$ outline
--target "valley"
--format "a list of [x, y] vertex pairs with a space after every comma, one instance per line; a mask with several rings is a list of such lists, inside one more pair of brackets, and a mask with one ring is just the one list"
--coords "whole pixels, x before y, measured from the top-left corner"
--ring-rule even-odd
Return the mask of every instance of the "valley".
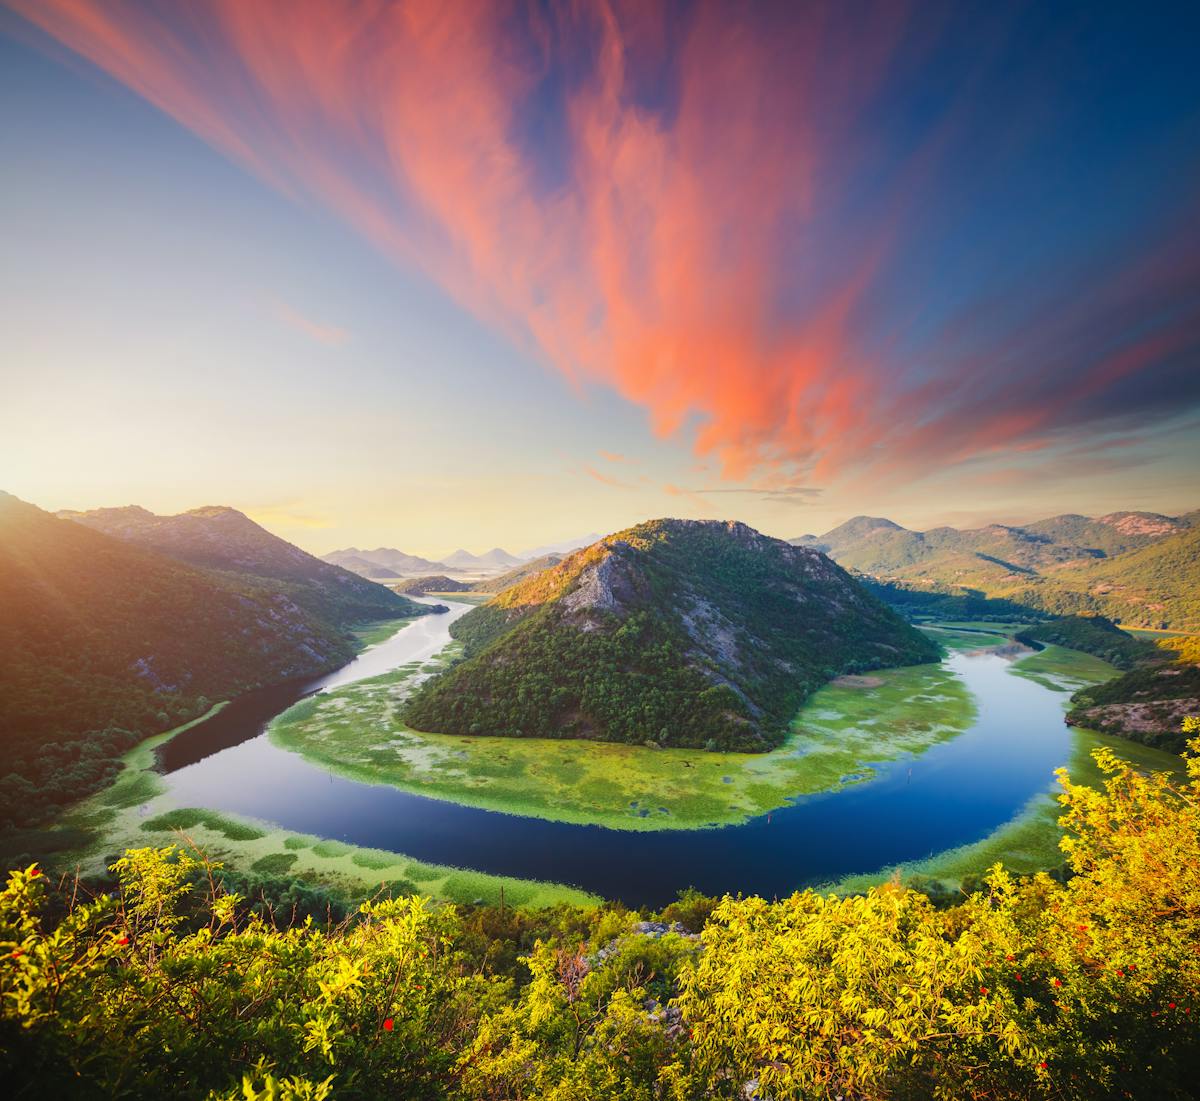
[[[1060, 862], [1052, 770], [1065, 764], [1096, 781], [1089, 750], [1106, 744], [1143, 768], [1178, 769], [1178, 758], [1061, 724], [1069, 691], [1113, 677], [1117, 670], [1094, 657], [1054, 646], [1010, 660], [992, 651], [1013, 649], [1005, 635], [978, 624], [929, 625], [925, 630], [947, 649], [944, 662], [851, 677], [820, 689], [800, 712], [784, 745], [767, 754], [731, 754], [555, 740], [427, 735], [407, 729], [399, 717], [412, 681], [435, 674], [456, 652], [449, 630], [472, 606], [458, 603], [449, 614], [416, 620], [308, 689], [317, 693], [292, 704], [285, 694], [270, 705], [280, 715], [238, 719], [238, 704], [131, 751], [117, 784], [69, 814], [62, 826], [92, 838], [85, 848], [62, 856], [88, 864], [121, 847], [184, 835], [244, 874], [296, 877], [351, 896], [399, 885], [464, 903], [479, 899], [536, 905], [609, 896], [659, 905], [690, 885], [715, 894], [742, 885], [765, 894], [784, 894], [804, 884], [835, 883], [845, 891], [898, 874], [950, 888], [994, 859], [1028, 872]], [[813, 839], [837, 836], [838, 845], [813, 847]]]
[[1183, 1101], [1200, 1094], [1200, 430], [1199, 5], [545, 0], [0, 0], [4, 354], [0, 390], [0, 1080], [10, 1101]]

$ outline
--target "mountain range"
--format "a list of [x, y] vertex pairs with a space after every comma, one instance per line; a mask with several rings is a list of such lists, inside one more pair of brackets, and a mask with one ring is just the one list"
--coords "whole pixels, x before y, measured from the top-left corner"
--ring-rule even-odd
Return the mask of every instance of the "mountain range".
[[323, 561], [340, 566], [364, 577], [378, 580], [421, 579], [440, 574], [491, 577], [551, 556], [559, 557], [592, 544], [601, 538], [600, 534], [593, 533], [586, 536], [532, 548], [516, 555], [498, 547], [478, 555], [461, 548], [436, 561], [389, 548], [366, 550], [353, 547], [329, 552], [321, 557]]
[[373, 550], [362, 550], [353, 547], [342, 550], [336, 550], [320, 556], [322, 561], [333, 565], [337, 565], [360, 575], [370, 577], [396, 578], [431, 572], [442, 568], [442, 564], [419, 556], [411, 555], [393, 548], [380, 547]]
[[936, 660], [938, 648], [820, 552], [773, 539], [737, 522], [657, 520], [614, 534], [508, 587], [455, 623], [450, 631], [464, 645], [464, 660], [423, 684], [409, 702], [406, 720], [417, 729], [450, 733], [579, 738], [668, 746], [763, 750], [779, 743], [802, 701], [820, 685], [842, 673]]
[[1070, 513], [1022, 526], [995, 524], [965, 531], [943, 526], [925, 532], [909, 530], [886, 518], [859, 516], [820, 536], [806, 535], [789, 542], [826, 551], [839, 564], [872, 578], [917, 589], [948, 592], [972, 591], [1014, 602], [1032, 610], [1062, 614], [1084, 612], [1101, 613], [1129, 626], [1181, 629], [1200, 628], [1200, 532], [1195, 512], [1173, 518], [1155, 513], [1125, 511], [1094, 518]]
[[170, 516], [158, 516], [137, 505], [80, 512], [60, 511], [57, 516], [196, 567], [232, 574], [240, 578], [272, 583], [308, 612], [337, 625], [424, 613], [426, 609], [343, 567], [322, 560], [272, 534], [234, 508], [213, 505]]
[[389, 548], [366, 550], [353, 548], [332, 551], [320, 557], [323, 562], [339, 566], [367, 578], [387, 580], [431, 575], [441, 573], [478, 575], [502, 572], [520, 564], [524, 560], [500, 548], [495, 548], [478, 556], [461, 548], [436, 561]]
[[216, 702], [259, 687], [328, 672], [354, 657], [355, 647], [347, 629], [351, 622], [427, 613], [430, 609], [319, 560], [270, 534], [233, 509], [207, 508], [173, 517], [160, 517], [136, 507], [55, 516], [6, 493], [0, 493], [0, 744], [6, 757], [0, 785], [0, 820], [68, 802], [103, 784], [119, 766], [115, 759], [136, 742], [203, 713]]

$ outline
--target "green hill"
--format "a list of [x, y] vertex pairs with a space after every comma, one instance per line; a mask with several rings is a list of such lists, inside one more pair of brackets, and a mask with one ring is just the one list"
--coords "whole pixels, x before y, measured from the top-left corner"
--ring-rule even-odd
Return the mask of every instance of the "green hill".
[[1052, 644], [1092, 654], [1121, 669], [1128, 670], [1141, 663], [1156, 659], [1162, 653], [1151, 643], [1135, 638], [1118, 627], [1110, 620], [1102, 616], [1069, 616], [1031, 627], [1015, 635], [1016, 640], [1028, 644]]
[[548, 554], [523, 563], [496, 577], [476, 582], [469, 587], [473, 592], [498, 593], [527, 578], [559, 564], [564, 556], [557, 554]]
[[1005, 599], [1031, 612], [1063, 615], [1100, 614], [1130, 625], [1189, 630], [1200, 625], [1200, 601], [1192, 596], [1200, 585], [1195, 552], [1200, 529], [1193, 525], [1194, 513], [1174, 518], [1154, 513], [1125, 511], [1094, 518], [1069, 513], [1020, 527], [996, 524], [977, 529], [938, 528], [923, 532], [912, 531], [884, 518], [859, 516], [820, 536], [802, 536], [791, 543], [826, 551], [840, 565], [911, 594], [929, 593]]
[[0, 740], [6, 757], [0, 789], [0, 804], [17, 819], [90, 791], [112, 773], [112, 759], [140, 739], [203, 713], [211, 703], [255, 687], [330, 670], [350, 659], [354, 649], [344, 631], [312, 615], [281, 589], [189, 566], [45, 512], [8, 494], [0, 494], [0, 719]]
[[1100, 613], [1128, 626], [1200, 631], [1200, 528], [1189, 527], [1147, 546], [1107, 559], [1060, 570], [1031, 584], [1018, 586], [996, 594], [1056, 614]]
[[1142, 662], [1121, 676], [1102, 684], [1080, 689], [1072, 698], [1073, 707], [1067, 716], [1067, 723], [1120, 736], [1170, 752], [1183, 752], [1189, 736], [1181, 730], [1185, 717], [1200, 715], [1200, 638], [1165, 638], [1152, 648], [1154, 660]]
[[103, 533], [194, 566], [225, 572], [255, 583], [269, 583], [312, 614], [341, 626], [365, 621], [424, 614], [427, 609], [343, 567], [322, 560], [265, 530], [238, 510], [222, 506], [209, 506], [170, 516], [159, 516], [137, 506], [57, 514]]
[[800, 704], [814, 690], [839, 674], [936, 660], [938, 649], [821, 553], [766, 537], [739, 523], [658, 520], [612, 535], [511, 587], [456, 622], [451, 632], [464, 643], [465, 659], [422, 686], [410, 701], [406, 720], [417, 729], [452, 733], [585, 738], [656, 745], [759, 750], [778, 744]]

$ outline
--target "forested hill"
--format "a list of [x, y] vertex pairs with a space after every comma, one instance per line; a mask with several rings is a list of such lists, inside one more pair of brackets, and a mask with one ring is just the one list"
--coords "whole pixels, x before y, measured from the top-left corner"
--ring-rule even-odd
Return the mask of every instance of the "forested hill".
[[825, 551], [843, 566], [908, 591], [985, 596], [1010, 601], [1017, 611], [1058, 614], [1102, 614], [1126, 625], [1186, 630], [1200, 629], [1200, 532], [1196, 513], [1170, 517], [1154, 513], [1124, 511], [1096, 518], [1067, 514], [1019, 527], [996, 524], [966, 531], [947, 527], [915, 532], [884, 518], [859, 516], [820, 536], [803, 536], [791, 542]]
[[1200, 630], [1200, 527], [1190, 527], [1150, 544], [1114, 557], [1074, 566], [1032, 583], [1014, 587], [1007, 595], [1019, 602], [1056, 614], [1101, 613], [1127, 625], [1195, 631]]
[[472, 591], [477, 592], [498, 593], [534, 575], [559, 564], [564, 559], [562, 554], [548, 554], [523, 563], [496, 577], [479, 581], [470, 586]]
[[140, 739], [203, 712], [211, 703], [257, 686], [334, 669], [352, 656], [353, 646], [344, 631], [310, 614], [276, 585], [260, 585], [192, 567], [50, 514], [0, 492], [0, 741], [6, 757], [0, 799], [5, 812], [25, 815], [90, 790], [114, 768], [113, 757]]
[[250, 582], [270, 582], [302, 608], [336, 625], [426, 613], [428, 609], [348, 570], [315, 557], [271, 533], [234, 508], [212, 505], [171, 516], [160, 516], [136, 506], [77, 512], [60, 512], [59, 516], [194, 566], [231, 573]]
[[821, 553], [766, 537], [740, 523], [657, 520], [617, 533], [514, 585], [459, 620], [451, 630], [465, 646], [465, 659], [420, 688], [409, 704], [408, 721], [421, 730], [515, 736], [572, 737], [657, 745], [762, 750], [779, 743], [801, 703], [813, 690], [839, 674], [936, 660], [938, 649]]

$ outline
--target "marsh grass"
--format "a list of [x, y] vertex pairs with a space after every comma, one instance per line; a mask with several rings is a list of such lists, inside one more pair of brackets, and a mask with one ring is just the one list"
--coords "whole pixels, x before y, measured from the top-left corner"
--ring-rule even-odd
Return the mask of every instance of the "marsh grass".
[[[785, 745], [769, 754], [717, 753], [571, 740], [449, 736], [411, 731], [400, 716], [412, 681], [402, 669], [307, 700], [278, 718], [269, 729], [273, 742], [354, 780], [393, 786], [427, 796], [508, 813], [636, 831], [696, 828], [740, 823], [781, 806], [802, 795], [835, 790], [872, 775], [866, 765], [921, 751], [968, 728], [975, 714], [972, 698], [956, 675], [941, 666], [927, 665], [881, 671], [867, 684], [830, 684], [816, 693], [797, 718]], [[1002, 636], [969, 635], [970, 647], [1003, 642]]]

